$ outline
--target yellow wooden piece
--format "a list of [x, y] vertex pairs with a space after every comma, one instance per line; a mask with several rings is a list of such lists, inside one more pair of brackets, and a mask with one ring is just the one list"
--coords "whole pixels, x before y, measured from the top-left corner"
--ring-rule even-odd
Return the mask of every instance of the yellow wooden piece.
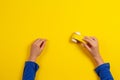
[[71, 40], [76, 43], [79, 42], [83, 42], [83, 37], [80, 32], [74, 32], [72, 35]]

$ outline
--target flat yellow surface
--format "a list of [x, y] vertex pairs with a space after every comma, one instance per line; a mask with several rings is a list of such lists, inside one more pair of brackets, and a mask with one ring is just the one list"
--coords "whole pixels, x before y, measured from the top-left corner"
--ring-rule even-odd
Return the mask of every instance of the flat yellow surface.
[[120, 61], [119, 63], [120, 57], [120, 1], [118, 0], [0, 0], [0, 80], [21, 80], [24, 64], [25, 60], [26, 61], [29, 54], [29, 51], [31, 43], [37, 38], [41, 37], [42, 38], [47, 38], [47, 44], [42, 54], [37, 61], [40, 66], [40, 68], [36, 76], [36, 80], [98, 80], [98, 78], [94, 70], [95, 67], [90, 59], [76, 44], [70, 42], [69, 39], [72, 33], [76, 31], [80, 31], [83, 35], [96, 36], [98, 39], [100, 44], [100, 48], [101, 54], [106, 62], [110, 62], [111, 64], [111, 71], [115, 79], [116, 80], [120, 80]]

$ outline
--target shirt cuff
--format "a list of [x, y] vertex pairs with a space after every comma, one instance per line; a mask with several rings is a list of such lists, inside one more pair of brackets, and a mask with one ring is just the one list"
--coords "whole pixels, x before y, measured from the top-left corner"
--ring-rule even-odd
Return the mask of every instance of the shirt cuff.
[[26, 60], [25, 65], [29, 65], [33, 67], [35, 70], [36, 72], [39, 68], [39, 65], [36, 63], [31, 61], [27, 61]]
[[98, 73], [106, 68], [109, 69], [110, 69], [110, 64], [109, 63], [105, 63], [99, 66], [95, 69], [96, 73]]

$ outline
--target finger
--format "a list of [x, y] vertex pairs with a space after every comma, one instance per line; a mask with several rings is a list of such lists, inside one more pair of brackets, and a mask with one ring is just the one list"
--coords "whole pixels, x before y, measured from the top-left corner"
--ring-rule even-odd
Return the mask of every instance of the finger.
[[94, 42], [93, 38], [91, 37], [86, 37], [92, 42]]
[[91, 49], [86, 43], [82, 43], [82, 47], [83, 45], [89, 52]]
[[93, 42], [90, 38], [86, 37], [82, 39], [84, 40], [84, 41], [92, 46], [93, 44]]
[[46, 44], [46, 39], [41, 46], [42, 51], [43, 50]]
[[41, 47], [42, 44], [45, 40], [42, 39], [40, 40], [36, 43], [37, 46]]
[[96, 40], [92, 37], [90, 37], [91, 39], [95, 41]]
[[33, 42], [34, 44], [38, 43], [41, 39], [39, 38], [37, 39]]
[[40, 45], [40, 49], [41, 48], [45, 41], [44, 39]]
[[91, 38], [95, 41], [97, 41], [97, 38], [92, 36]]

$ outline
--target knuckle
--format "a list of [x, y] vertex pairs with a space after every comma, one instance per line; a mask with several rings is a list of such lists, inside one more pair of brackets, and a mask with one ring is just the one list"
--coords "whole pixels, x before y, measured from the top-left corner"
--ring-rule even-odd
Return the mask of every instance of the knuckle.
[[39, 46], [37, 44], [33, 43], [32, 46]]
[[96, 44], [92, 46], [95, 48], [98, 46]]

